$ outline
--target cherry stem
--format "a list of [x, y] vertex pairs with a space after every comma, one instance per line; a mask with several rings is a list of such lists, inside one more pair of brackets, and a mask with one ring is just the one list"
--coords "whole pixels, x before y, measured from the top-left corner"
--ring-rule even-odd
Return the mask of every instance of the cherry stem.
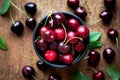
[[10, 17], [12, 21], [13, 25], [15, 22], [12, 15], [11, 11], [11, 7], [10, 10]]
[[48, 19], [51, 15], [51, 13], [48, 13], [48, 15], [45, 21], [44, 26], [46, 26]]
[[65, 37], [63, 41], [63, 43], [65, 43], [67, 35], [67, 32], [65, 27], [63, 23], [62, 22], [62, 26], [65, 32]]
[[90, 69], [96, 73], [98, 72], [94, 69], [95, 68], [90, 67]]
[[26, 16], [28, 19], [29, 17], [23, 10], [18, 7], [11, 1], [10, 2], [12, 6], [13, 6]]
[[36, 61], [40, 60], [40, 59], [33, 57], [35, 58], [28, 56], [22, 56], [25, 58], [33, 60], [38, 60]]
[[38, 42], [37, 41], [40, 37], [39, 35], [34, 42]]
[[38, 80], [34, 75], [32, 75], [33, 79]]
[[103, 20], [101, 19], [99, 19], [93, 22], [88, 23], [88, 25], [96, 24], [97, 23]]
[[85, 60], [91, 57], [87, 56], [85, 57], [81, 60]]
[[116, 45], [118, 50], [119, 50], [119, 46], [118, 48], [119, 42], [117, 37], [115, 38], [116, 40]]
[[85, 3], [84, 3], [88, 10], [90, 10], [89, 6], [88, 8], [87, 0], [85, 0]]
[[65, 42], [65, 46], [70, 40], [74, 39], [78, 39], [82, 41], [84, 40], [80, 37], [74, 37], [69, 39]]

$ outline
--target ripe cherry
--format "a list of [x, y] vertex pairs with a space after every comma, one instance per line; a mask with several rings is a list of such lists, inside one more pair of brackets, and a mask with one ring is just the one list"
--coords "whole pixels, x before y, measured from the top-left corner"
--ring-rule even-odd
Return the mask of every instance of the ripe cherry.
[[104, 75], [103, 71], [97, 71], [97, 72], [93, 74], [93, 80], [104, 80], [105, 79], [105, 75]]
[[24, 30], [24, 26], [23, 25], [20, 21], [16, 21], [13, 25], [12, 23], [11, 30], [12, 32], [18, 35], [22, 34], [23, 30]]
[[28, 2], [30, 3], [25, 4], [25, 8], [26, 12], [30, 14], [30, 15], [34, 15], [36, 13], [37, 9], [36, 4], [32, 2]]
[[57, 53], [53, 50], [47, 50], [44, 55], [44, 56], [47, 61], [54, 62], [57, 58], [58, 57]]
[[33, 67], [31, 66], [25, 66], [24, 68], [23, 66], [22, 72], [23, 76], [28, 79], [34, 78], [32, 77], [35, 75], [35, 71]]
[[67, 0], [67, 5], [72, 8], [75, 8], [79, 6], [79, 0]]
[[78, 52], [80, 52], [84, 50], [85, 49], [85, 45], [83, 41], [82, 42], [80, 41], [75, 44], [74, 45], [74, 50]]
[[39, 69], [43, 71], [47, 70], [48, 69], [48, 65], [46, 64], [42, 61], [37, 61], [36, 66], [37, 64], [38, 69]]
[[53, 41], [55, 42], [49, 43], [49, 48], [52, 50], [57, 51], [58, 42], [57, 41]]
[[105, 10], [101, 12], [100, 15], [99, 15], [103, 22], [108, 23], [112, 20], [113, 15], [111, 11], [107, 10]]
[[106, 48], [105, 50], [104, 48], [103, 54], [103, 58], [104, 56], [105, 60], [109, 61], [113, 60], [115, 55], [115, 51], [111, 48]]
[[48, 20], [47, 25], [50, 29], [54, 29], [55, 27], [53, 21], [53, 19], [49, 19], [51, 20]]
[[50, 75], [48, 79], [49, 80], [62, 80], [60, 76], [55, 74], [50, 74]]
[[78, 22], [79, 21], [73, 18], [70, 18], [67, 22], [67, 28], [71, 30], [75, 30], [74, 31], [76, 30], [79, 25], [80, 27], [80, 23]]
[[111, 10], [112, 9], [115, 7], [116, 1], [117, 0], [104, 0], [104, 4], [106, 8]]
[[83, 20], [84, 20], [87, 15], [87, 13], [85, 9], [83, 8], [85, 7], [80, 6], [75, 9], [74, 10], [74, 14], [78, 16]]
[[42, 35], [43, 35], [43, 33], [49, 29], [47, 26], [42, 26], [39, 31], [39, 34]]
[[76, 33], [78, 36], [83, 38], [84, 39], [88, 37], [89, 35], [89, 30], [86, 26], [82, 25], [80, 26], [78, 26], [77, 30], [76, 28]]
[[30, 18], [27, 19], [25, 23], [28, 28], [33, 29], [34, 29], [37, 23], [35, 19], [35, 18], [30, 17]]

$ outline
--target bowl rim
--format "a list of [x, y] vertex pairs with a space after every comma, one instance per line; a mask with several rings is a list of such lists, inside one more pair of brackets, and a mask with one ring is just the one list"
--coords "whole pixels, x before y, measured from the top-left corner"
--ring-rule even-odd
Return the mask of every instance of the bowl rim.
[[[52, 63], [44, 59], [45, 58], [40, 55], [39, 51], [37, 49], [36, 45], [36, 46], [34, 41], [36, 40], [36, 37], [34, 36], [37, 34], [36, 32], [39, 27], [40, 22], [43, 22], [47, 18], [47, 15], [41, 19], [40, 22], [36, 25], [36, 27], [34, 28], [34, 31], [33, 31], [33, 37], [32, 37], [33, 47], [34, 47], [35, 52], [37, 55], [42, 61], [48, 65], [53, 67], [56, 67], [56, 68], [64, 68], [65, 67], [71, 66], [71, 65], [67, 65], [67, 64], [55, 64], [55, 63]], [[75, 14], [69, 12], [61, 12], [61, 11], [60, 12], [52, 12], [51, 14], [53, 15], [53, 14], [56, 14], [56, 13], [63, 13], [64, 15], [69, 15], [75, 18], [81, 23], [81, 25], [85, 25], [87, 27], [85, 23], [82, 19], [75, 15]], [[75, 62], [72, 65], [75, 65], [77, 63], [82, 60], [81, 59], [86, 55], [87, 52], [89, 47], [89, 42], [90, 40], [89, 40], [89, 36], [88, 36], [88, 41], [87, 41], [86, 49], [84, 51], [81, 56], [79, 56], [74, 60]], [[76, 61], [75, 60], [76, 60]]]

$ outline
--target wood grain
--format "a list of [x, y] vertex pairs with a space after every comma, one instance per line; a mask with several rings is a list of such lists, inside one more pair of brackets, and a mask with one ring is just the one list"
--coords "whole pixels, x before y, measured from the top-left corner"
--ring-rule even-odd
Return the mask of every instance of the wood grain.
[[[92, 80], [92, 77], [93, 71], [92, 71], [87, 67], [89, 67], [87, 64], [87, 60], [82, 61], [77, 64], [77, 65], [67, 68], [62, 69], [54, 68], [51, 67], [50, 69], [44, 72], [40, 70], [36, 67], [36, 60], [30, 60], [22, 57], [24, 56], [28, 56], [37, 57], [33, 48], [32, 39], [33, 31], [28, 28], [25, 25], [24, 28], [24, 34], [23, 32], [22, 36], [17, 36], [11, 32], [10, 28], [12, 23], [12, 22], [9, 16], [9, 13], [5, 14], [7, 15], [1, 16], [0, 17], [0, 34], [6, 41], [9, 48], [9, 50], [8, 51], [4, 51], [0, 50], [0, 80], [27, 80], [22, 76], [21, 71], [21, 70], [24, 66], [29, 65], [33, 66], [35, 69], [36, 73], [36, 77], [40, 80], [48, 80], [48, 76], [52, 73], [55, 73], [59, 75], [64, 79], [62, 80], [72, 80], [71, 77], [71, 72], [78, 69], [82, 71], [84, 73], [88, 75], [91, 79]], [[101, 31], [102, 33], [102, 38], [100, 39], [103, 43], [103, 45], [101, 48], [97, 49], [101, 55], [100, 63], [94, 68], [97, 70], [102, 70], [105, 72], [105, 76], [106, 80], [112, 80], [107, 76], [106, 71], [106, 65], [108, 64], [103, 58], [103, 57], [102, 53], [105, 48], [110, 47], [114, 49], [116, 53], [116, 55], [114, 61], [110, 64], [118, 68], [120, 72], [120, 51], [117, 50], [115, 43], [109, 40], [106, 34], [106, 33], [109, 28], [113, 28], [117, 29], [120, 34], [120, 24], [119, 26], [120, 20], [120, 0], [116, 0], [117, 2], [115, 10], [113, 12], [114, 16], [110, 24], [108, 25], [106, 25], [102, 22], [96, 23], [98, 24], [88, 25], [88, 27], [90, 30], [91, 31]], [[73, 12], [66, 4], [66, 0], [12, 0], [17, 6], [24, 10], [24, 5], [28, 2], [34, 2], [38, 5], [40, 6], [37, 11], [36, 16], [35, 16], [38, 23], [45, 15], [46, 15], [51, 12], [62, 11]], [[88, 14], [88, 16], [87, 16], [85, 21], [86, 23], [93, 22], [99, 19], [99, 15], [101, 11], [105, 10], [104, 3], [103, 5], [103, 0], [87, 0], [89, 2], [87, 2], [90, 9], [88, 10], [87, 8]], [[20, 12], [13, 7], [12, 6], [12, 11], [14, 18], [14, 20], [19, 20], [23, 23], [25, 23], [25, 21], [27, 18]], [[81, 2], [80, 6], [85, 0], [80, 0]], [[0, 5], [2, 4], [3, 0], [0, 0]], [[119, 34], [119, 38], [120, 40], [120, 36]], [[120, 42], [119, 45], [120, 47]]]

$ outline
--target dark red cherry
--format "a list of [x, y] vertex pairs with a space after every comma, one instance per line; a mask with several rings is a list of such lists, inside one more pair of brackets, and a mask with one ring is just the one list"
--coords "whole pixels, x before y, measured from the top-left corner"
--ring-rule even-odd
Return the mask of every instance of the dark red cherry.
[[44, 56], [47, 61], [54, 62], [56, 60], [57, 60], [58, 55], [57, 54], [54, 50], [47, 50], [44, 55]]
[[89, 35], [89, 30], [86, 26], [82, 25], [80, 26], [78, 26], [78, 28], [76, 30], [77, 35], [80, 37], [84, 38], [84, 39], [88, 37]]
[[65, 64], [72, 64], [74, 60], [74, 58], [73, 54], [69, 53], [65, 54], [64, 53], [61, 57], [61, 61]]
[[66, 37], [67, 41], [69, 40], [71, 40], [67, 43], [74, 44], [78, 42], [78, 38], [74, 38], [77, 37], [76, 33], [72, 31], [69, 31], [67, 34], [67, 39]]
[[35, 75], [35, 71], [33, 67], [31, 66], [25, 66], [24, 68], [23, 66], [22, 72], [23, 76], [28, 79], [34, 78], [33, 77], [31, 77]]
[[115, 7], [116, 1], [117, 0], [104, 0], [104, 4], [106, 8], [111, 10], [112, 9]]
[[62, 42], [60, 42], [57, 47], [58, 51], [61, 53], [66, 53], [70, 52], [71, 48], [69, 44], [65, 44]]
[[60, 76], [55, 74], [50, 74], [50, 75], [48, 79], [49, 80], [62, 80]]
[[76, 30], [79, 25], [80, 27], [80, 23], [78, 22], [79, 21], [73, 18], [70, 18], [67, 22], [67, 28], [71, 30], [75, 30], [74, 31]]
[[103, 71], [97, 71], [97, 73], [94, 73], [93, 76], [93, 80], [104, 80], [105, 79], [105, 75], [104, 75]]
[[113, 16], [112, 12], [108, 10], [105, 10], [101, 12], [100, 15], [99, 15], [103, 22], [108, 23], [112, 20]]
[[42, 70], [43, 71], [47, 70], [49, 66], [42, 61], [37, 61], [36, 66], [37, 64], [38, 69]]
[[28, 2], [30, 3], [25, 4], [25, 8], [26, 12], [30, 14], [30, 15], [34, 15], [36, 13], [37, 9], [36, 4], [32, 2]]
[[116, 29], [110, 28], [109, 30], [108, 28], [107, 35], [112, 41], [116, 42], [116, 39], [118, 39], [118, 31]]
[[27, 19], [25, 23], [28, 28], [33, 29], [34, 29], [37, 23], [35, 19], [36, 18], [31, 17]]
[[36, 43], [37, 48], [41, 51], [43, 51], [43, 52], [47, 50], [47, 45], [46, 41], [42, 38], [38, 38], [35, 43]]
[[43, 35], [43, 33], [49, 29], [47, 26], [42, 26], [39, 31], [39, 34], [42, 35]]
[[12, 32], [18, 35], [22, 34], [24, 29], [24, 28], [23, 24], [19, 21], [15, 21], [15, 22], [16, 23], [12, 24], [11, 29]]
[[66, 22], [66, 18], [64, 14], [62, 13], [55, 13], [53, 19], [54, 26], [60, 27], [59, 26], [61, 27], [63, 23], [64, 24]]
[[55, 27], [53, 21], [53, 19], [49, 19], [51, 20], [48, 20], [47, 26], [51, 29], [54, 29]]
[[54, 41], [55, 41], [55, 35], [54, 31], [50, 30], [46, 30], [45, 32], [44, 30], [43, 37], [45, 41], [50, 43]]
[[67, 5], [72, 8], [75, 8], [79, 6], [79, 0], [67, 0]]
[[74, 14], [78, 16], [83, 20], [84, 20], [87, 15], [87, 13], [85, 9], [83, 8], [85, 7], [80, 6], [75, 9], [74, 10]]
[[113, 60], [115, 55], [115, 51], [111, 48], [106, 48], [105, 50], [104, 48], [103, 54], [103, 58], [104, 56], [105, 60], [109, 61]]
[[62, 28], [56, 28], [55, 27], [54, 32], [56, 36], [56, 40], [61, 41], [63, 41], [65, 37], [65, 30]]
[[49, 43], [49, 48], [52, 50], [57, 51], [58, 42], [57, 41], [53, 41], [55, 42]]
[[78, 52], [80, 52], [84, 50], [85, 49], [85, 45], [83, 41], [81, 42], [80, 40], [78, 43], [74, 44], [74, 50]]
[[88, 62], [89, 64], [93, 66], [98, 64], [100, 60], [100, 55], [97, 51], [93, 50], [89, 52], [88, 57], [89, 55]]

